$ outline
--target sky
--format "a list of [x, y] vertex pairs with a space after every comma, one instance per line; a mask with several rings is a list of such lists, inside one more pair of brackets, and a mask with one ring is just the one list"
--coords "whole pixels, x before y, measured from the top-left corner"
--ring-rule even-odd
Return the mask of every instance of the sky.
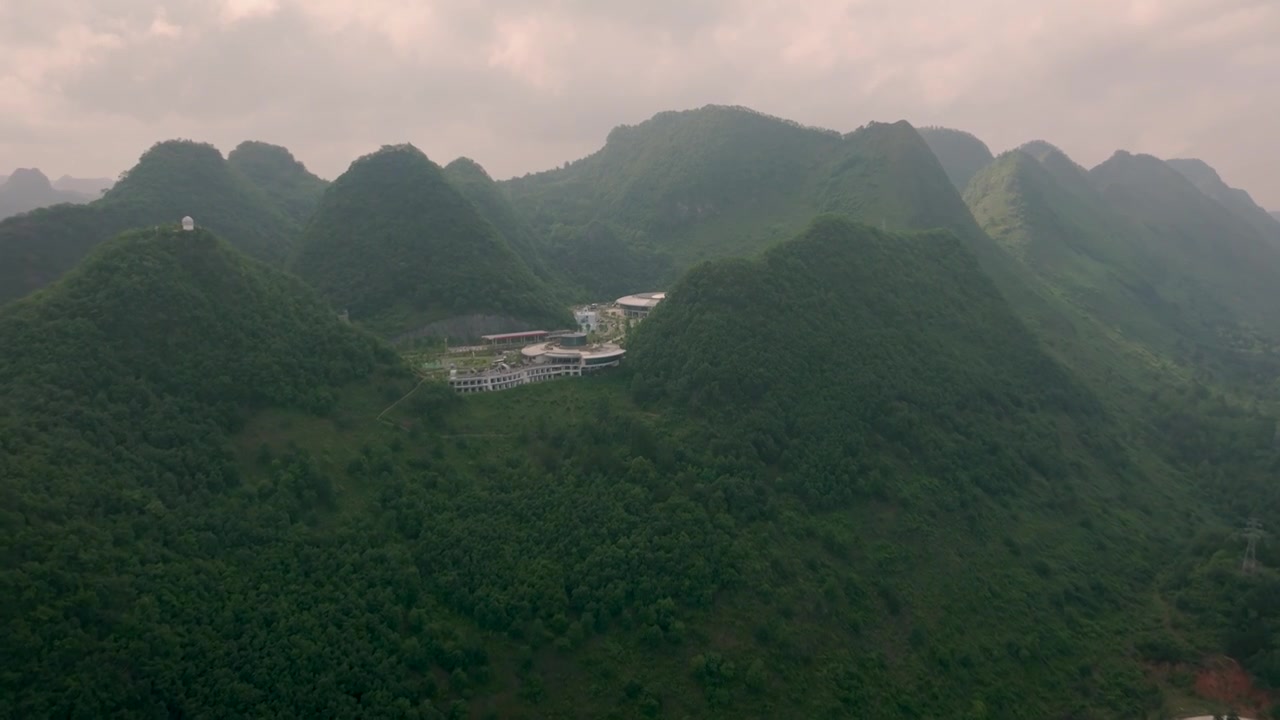
[[597, 150], [612, 127], [640, 122], [658, 112], [718, 104], [740, 105], [809, 124], [848, 132], [872, 120], [955, 127], [972, 132], [998, 152], [1033, 139], [1048, 140], [1088, 167], [1122, 149], [1168, 157], [1200, 157], [1267, 208], [1280, 208], [1280, 4], [1275, 0], [793, 0], [0, 0], [0, 173], [37, 165], [49, 175], [117, 176], [154, 142], [178, 137], [210, 142], [227, 152], [245, 138], [285, 145], [316, 174], [335, 178], [357, 157], [388, 143], [412, 142], [441, 164], [465, 154], [500, 178], [554, 167]]

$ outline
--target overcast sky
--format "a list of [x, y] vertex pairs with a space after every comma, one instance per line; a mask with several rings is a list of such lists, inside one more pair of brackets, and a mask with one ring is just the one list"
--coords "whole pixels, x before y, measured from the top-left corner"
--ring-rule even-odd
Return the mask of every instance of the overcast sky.
[[0, 0], [0, 174], [16, 166], [39, 166], [51, 175], [115, 176], [156, 140], [183, 137], [211, 142], [226, 152], [244, 138], [285, 144], [316, 173], [333, 178], [357, 156], [388, 143], [411, 141], [440, 163], [470, 155], [498, 178], [551, 167], [598, 149], [612, 126], [638, 123], [658, 111], [717, 103], [745, 105], [802, 122], [847, 131], [873, 120], [947, 125], [974, 132], [998, 152], [1031, 139], [1047, 139], [1090, 167], [1120, 148], [1167, 157], [1201, 157], [1266, 207], [1280, 207], [1280, 0], [597, 0]]

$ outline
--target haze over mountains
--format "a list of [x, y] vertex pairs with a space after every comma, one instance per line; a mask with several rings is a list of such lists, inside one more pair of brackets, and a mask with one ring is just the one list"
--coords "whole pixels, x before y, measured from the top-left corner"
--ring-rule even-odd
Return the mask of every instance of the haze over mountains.
[[[706, 106], [616, 128], [600, 150], [555, 169], [498, 182], [467, 157], [440, 166], [412, 144], [388, 145], [357, 159], [332, 183], [315, 176], [284, 147], [246, 141], [227, 154], [193, 141], [158, 142], [101, 200], [40, 209], [0, 223], [0, 552], [20, 560], [0, 567], [0, 692], [19, 716], [558, 717], [1165, 718], [1187, 710], [1263, 709], [1280, 680], [1280, 549], [1260, 546], [1254, 573], [1244, 574], [1239, 528], [1249, 517], [1279, 523], [1280, 224], [1202, 162], [1120, 152], [1088, 170], [1045, 140], [998, 154], [965, 131], [876, 122], [843, 134], [736, 107]], [[595, 375], [464, 397], [420, 373], [420, 356], [390, 348], [417, 337], [464, 346], [485, 332], [574, 326], [568, 304], [668, 289], [666, 300], [625, 334], [626, 363]], [[1204, 696], [1226, 655], [1258, 692], [1233, 698]]]
[[0, 219], [50, 205], [62, 203], [87, 203], [93, 196], [69, 190], [56, 188], [39, 169], [19, 168], [11, 175], [0, 180]]

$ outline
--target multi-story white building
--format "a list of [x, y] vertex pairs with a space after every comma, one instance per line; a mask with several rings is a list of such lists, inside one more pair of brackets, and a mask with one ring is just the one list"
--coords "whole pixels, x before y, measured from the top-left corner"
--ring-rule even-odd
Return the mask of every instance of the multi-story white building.
[[571, 333], [551, 341], [525, 347], [521, 351], [523, 364], [513, 367], [504, 366], [470, 373], [450, 372], [449, 384], [459, 393], [470, 393], [503, 390], [526, 384], [568, 376], [578, 376], [604, 368], [618, 366], [626, 352], [620, 346], [607, 343], [588, 346], [585, 333]]
[[574, 313], [579, 330], [583, 332], [594, 332], [598, 329], [600, 321], [600, 315], [598, 311], [592, 310], [577, 310]]

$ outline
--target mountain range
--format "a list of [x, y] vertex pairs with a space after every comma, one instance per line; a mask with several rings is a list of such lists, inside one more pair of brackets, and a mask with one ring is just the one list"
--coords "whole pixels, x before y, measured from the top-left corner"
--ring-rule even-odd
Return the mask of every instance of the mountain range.
[[[1237, 710], [1262, 717], [1280, 681], [1280, 551], [1264, 543], [1249, 574], [1239, 529], [1250, 518], [1279, 523], [1280, 249], [1272, 218], [1203, 163], [1120, 152], [1088, 170], [1045, 140], [995, 155], [971, 133], [892, 122], [833, 133], [737, 107], [709, 106], [614, 129], [600, 150], [556, 169], [498, 183], [467, 157], [441, 167], [413, 145], [389, 145], [358, 159], [332, 183], [314, 176], [283, 147], [248, 142], [229, 153], [185, 140], [157, 144], [99, 201], [45, 208], [0, 222], [0, 513], [0, 600], [0, 690], [17, 716], [566, 717], [1160, 718]], [[624, 366], [589, 376], [464, 397], [423, 376], [391, 344], [423, 335], [468, 342], [483, 332], [569, 325], [568, 303], [667, 289], [666, 300], [626, 333]]]
[[740, 107], [710, 106], [696, 110], [660, 114], [638, 126], [614, 129], [602, 150], [558, 169], [513, 179], [502, 184], [517, 211], [529, 219], [552, 253], [573, 275], [599, 295], [622, 294], [668, 283], [700, 260], [755, 253], [797, 232], [818, 212], [839, 212], [874, 225], [895, 229], [922, 229], [942, 226], [976, 230], [953, 188], [934, 183], [938, 162], [917, 132], [906, 123], [873, 123], [845, 135], [798, 124]]
[[411, 145], [388, 146], [358, 160], [326, 190], [302, 238], [293, 270], [320, 291], [334, 306], [348, 311], [353, 319], [390, 337], [420, 334], [471, 336], [521, 325], [571, 326], [572, 319], [506, 239], [516, 229], [507, 225], [507, 235], [482, 215], [481, 209], [448, 180], [446, 172]]
[[[73, 267], [95, 246], [126, 229], [173, 223], [190, 214], [200, 224], [224, 234], [229, 242], [255, 257], [281, 266], [290, 256], [302, 227], [307, 193], [315, 204], [324, 187], [299, 164], [282, 166], [277, 175], [246, 175], [238, 166], [257, 168], [252, 157], [262, 146], [241, 147], [235, 165], [227, 160], [213, 146], [189, 141], [169, 141], [156, 144], [101, 198], [84, 204], [47, 207], [0, 221], [0, 302], [21, 297], [52, 282]], [[270, 182], [281, 181], [280, 195], [269, 195], [258, 182]], [[304, 207], [291, 206], [289, 197], [300, 197]], [[284, 185], [292, 175], [299, 179], [291, 185]]]
[[0, 180], [0, 219], [50, 205], [65, 203], [84, 203], [89, 201], [92, 196], [71, 190], [55, 188], [44, 174], [37, 169], [19, 168], [10, 175]]

